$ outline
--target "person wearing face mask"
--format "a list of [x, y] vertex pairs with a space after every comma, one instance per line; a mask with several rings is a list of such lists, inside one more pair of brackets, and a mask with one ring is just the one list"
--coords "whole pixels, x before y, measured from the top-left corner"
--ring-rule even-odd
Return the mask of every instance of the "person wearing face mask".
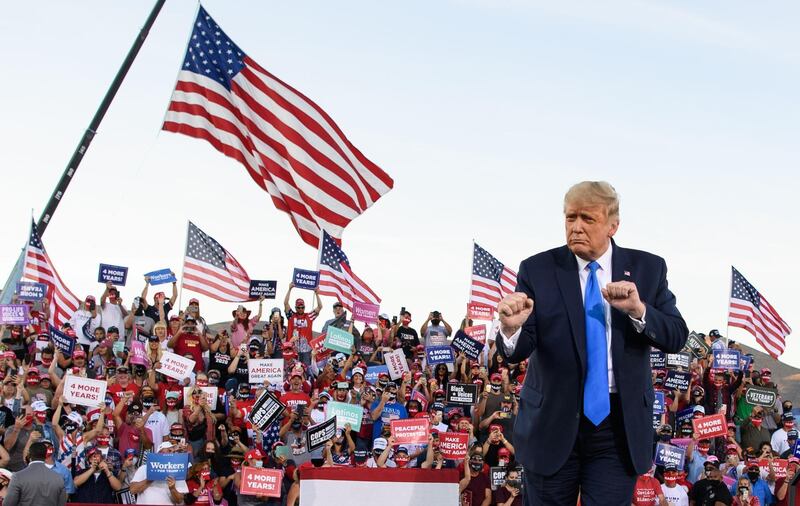
[[728, 488], [722, 480], [722, 474], [719, 468], [719, 462], [714, 457], [710, 457], [706, 462], [702, 479], [695, 482], [689, 493], [690, 503], [694, 506], [713, 506], [730, 505], [732, 501], [732, 497]]
[[757, 496], [753, 494], [750, 481], [746, 478], [742, 477], [737, 482], [732, 485], [736, 492], [732, 502], [733, 506], [759, 506], [769, 504], [767, 503], [763, 503]]
[[704, 466], [709, 456], [711, 441], [708, 439], [702, 439], [698, 441], [696, 438], [692, 438], [686, 450], [686, 458], [688, 470], [688, 480], [692, 483], [696, 482], [700, 477], [704, 470]]
[[154, 444], [153, 433], [145, 426], [145, 421], [142, 415], [142, 405], [137, 402], [133, 402], [130, 406], [124, 419], [121, 415], [122, 408], [122, 404], [118, 404], [113, 411], [113, 417], [118, 437], [118, 449], [121, 454], [130, 449], [134, 449], [140, 454], [153, 448]]
[[299, 405], [296, 409], [291, 412], [289, 416], [289, 422], [282, 426], [279, 434], [281, 439], [290, 449], [291, 457], [298, 466], [315, 458], [317, 453], [321, 456], [321, 449], [314, 450], [313, 455], [307, 451], [306, 438], [307, 429], [310, 422], [310, 417], [304, 405]]
[[74, 468], [77, 458], [85, 452], [85, 445], [93, 441], [100, 432], [100, 427], [105, 426], [105, 405], [98, 406], [100, 421], [93, 429], [85, 432], [83, 430], [84, 422], [82, 416], [76, 411], [71, 411], [62, 422], [63, 397], [59, 395], [52, 419], [52, 425], [58, 441], [60, 450], [57, 456], [57, 461], [70, 470]]
[[389, 382], [385, 390], [379, 399], [374, 401], [371, 406], [371, 415], [374, 422], [372, 438], [376, 438], [380, 436], [383, 431], [384, 425], [388, 426], [392, 420], [404, 419], [408, 418], [408, 413], [403, 405], [397, 401], [397, 387], [395, 383]]
[[491, 503], [491, 491], [490, 482], [488, 476], [483, 472], [484, 464], [483, 455], [479, 449], [471, 451], [464, 469], [464, 478], [459, 482], [460, 504], [464, 506], [489, 506]]
[[420, 333], [423, 337], [425, 341], [425, 346], [447, 345], [447, 337], [452, 336], [452, 327], [443, 317], [439, 311], [434, 311], [430, 313], [420, 329]]
[[145, 425], [151, 434], [153, 443], [156, 446], [162, 442], [165, 434], [169, 431], [169, 424], [166, 417], [162, 412], [157, 400], [154, 389], [148, 385], [143, 385], [140, 391], [140, 400], [144, 414], [144, 421]]
[[787, 439], [788, 449], [779, 455], [781, 459], [787, 459], [792, 456], [799, 437], [800, 437], [800, 432], [795, 428], [791, 428], [787, 433]]
[[764, 407], [757, 406], [752, 409], [751, 415], [741, 426], [740, 431], [742, 448], [760, 448], [763, 443], [771, 443], [771, 438], [769, 430], [763, 426], [764, 414]]
[[734, 380], [731, 382], [728, 378], [725, 371], [721, 369], [713, 369], [709, 367], [704, 373], [703, 379], [705, 394], [705, 407], [709, 413], [720, 413], [724, 404], [726, 420], [732, 420], [734, 412], [733, 394], [738, 390], [743, 380], [743, 371], [738, 371]]
[[678, 484], [679, 474], [679, 468], [674, 464], [666, 464], [663, 476], [664, 482], [661, 486], [662, 492], [667, 503], [671, 506], [689, 506], [689, 502], [688, 493], [686, 488]]
[[241, 467], [246, 466], [258, 468], [264, 467], [264, 454], [257, 448], [249, 451], [245, 454], [243, 464], [230, 476], [224, 480], [220, 479], [220, 484], [225, 486], [229, 482], [233, 482], [233, 487], [236, 493], [239, 506], [265, 506], [265, 504], [275, 504], [269, 502], [271, 499], [265, 496], [255, 495], [257, 496], [241, 494], [240, 490], [241, 476]]
[[73, 498], [73, 502], [88, 503], [99, 503], [106, 504], [115, 502], [114, 492], [122, 489], [122, 484], [118, 477], [113, 473], [112, 469], [104, 459], [102, 453], [94, 447], [88, 454], [88, 465], [85, 471], [76, 475], [74, 479], [77, 490]]
[[329, 457], [331, 465], [338, 466], [351, 466], [351, 458], [356, 447], [351, 435], [352, 431], [350, 424], [346, 423], [344, 429], [337, 429], [336, 433], [332, 441], [332, 445], [329, 450]]
[[790, 446], [788, 442], [788, 432], [795, 428], [795, 416], [790, 412], [788, 413], [784, 413], [781, 418], [781, 428], [777, 429], [772, 435], [771, 440], [771, 447], [777, 454], [781, 454], [789, 450]]
[[[489, 416], [481, 420], [479, 427], [482, 435], [488, 434], [487, 430], [490, 426], [495, 425], [500, 426], [503, 433], [508, 438], [509, 443], [513, 443], [513, 430], [516, 414], [514, 407], [515, 403], [512, 395], [504, 392], [499, 398], [499, 404], [497, 409]], [[494, 390], [494, 381], [491, 386]]]
[[508, 470], [504, 485], [493, 492], [491, 506], [523, 506], [522, 484], [521, 471], [515, 468]]
[[400, 315], [400, 320], [392, 326], [391, 339], [395, 339], [399, 340], [400, 344], [407, 359], [413, 359], [415, 349], [420, 343], [419, 337], [416, 330], [410, 326], [412, 320], [411, 313], [404, 309]]
[[504, 437], [503, 427], [497, 424], [493, 424], [489, 426], [489, 435], [483, 445], [482, 452], [486, 463], [490, 466], [498, 466], [499, 452], [502, 448], [513, 455], [514, 453], [514, 446]]
[[113, 327], [120, 328], [124, 328], [124, 320], [128, 313], [122, 304], [122, 299], [117, 288], [116, 289], [110, 281], [106, 283], [105, 289], [100, 299], [102, 324], [107, 329]]
[[208, 460], [197, 460], [190, 468], [187, 473], [187, 477], [186, 481], [189, 492], [184, 498], [186, 504], [194, 504], [207, 505], [210, 501], [210, 490], [216, 485], [216, 479], [212, 477], [212, 473], [210, 464]]
[[295, 306], [293, 311], [289, 304], [292, 289], [296, 286], [291, 281], [284, 299], [284, 311], [288, 320], [286, 335], [288, 342], [293, 343], [298, 354], [299, 359], [304, 365], [309, 365], [311, 361], [311, 347], [309, 343], [313, 337], [312, 328], [313, 322], [319, 315], [323, 307], [319, 294], [319, 287], [314, 290], [316, 302], [315, 308], [309, 313], [305, 313], [305, 303], [303, 299], [299, 298], [295, 301]]
[[740, 477], [738, 481], [730, 486], [730, 494], [740, 497], [742, 493], [742, 488], [747, 487], [747, 496], [754, 498], [759, 502], [742, 502], [739, 504], [748, 505], [752, 504], [763, 505], [772, 505], [775, 499], [766, 480], [762, 479], [761, 474], [761, 470], [757, 460], [754, 459], [747, 462], [745, 476]]
[[[157, 505], [180, 504], [185, 501], [184, 495], [189, 492], [188, 486], [185, 480], [176, 480], [172, 477], [169, 477], [165, 480], [159, 480], [153, 481], [147, 480], [147, 465], [145, 464], [137, 469], [131, 481], [130, 488], [131, 493], [137, 495], [136, 505]], [[165, 454], [175, 453], [176, 449], [172, 443], [166, 441], [159, 445], [157, 452]]]

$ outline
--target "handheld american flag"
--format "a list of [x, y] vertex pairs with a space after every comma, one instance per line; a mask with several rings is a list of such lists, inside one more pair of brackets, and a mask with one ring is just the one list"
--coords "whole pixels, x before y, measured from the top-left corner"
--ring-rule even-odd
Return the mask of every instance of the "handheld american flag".
[[503, 297], [514, 292], [516, 285], [517, 273], [507, 267], [484, 249], [474, 242], [472, 273], [470, 293], [470, 302], [475, 302], [495, 307], [501, 301]]
[[738, 270], [732, 267], [732, 280], [729, 309], [728, 322], [729, 326], [745, 329], [753, 335], [758, 343], [774, 358], [778, 358], [783, 352], [785, 348], [785, 338], [791, 333], [791, 329], [764, 297], [746, 280]]
[[339, 240], [345, 226], [392, 188], [394, 180], [352, 145], [329, 116], [311, 100], [261, 67], [241, 50], [221, 29], [201, 6], [162, 129], [206, 140], [222, 153], [239, 161], [258, 185], [269, 193], [276, 207], [289, 215], [302, 240], [318, 248], [323, 227]]
[[250, 278], [244, 269], [232, 255], [216, 241], [193, 224], [189, 222], [182, 281], [182, 287], [206, 295], [217, 300], [229, 302], [237, 302], [250, 300], [249, 293]]
[[355, 301], [379, 304], [381, 300], [352, 270], [346, 255], [340, 247], [328, 233], [322, 230], [323, 237], [320, 248], [318, 269], [320, 274], [319, 279], [319, 294], [336, 297], [345, 308], [352, 311], [353, 302]]
[[38, 232], [35, 222], [32, 222], [30, 236], [25, 252], [25, 257], [22, 276], [36, 282], [42, 283], [47, 286], [46, 299], [48, 303], [50, 312], [50, 323], [59, 328], [72, 317], [73, 313], [80, 307], [80, 301], [64, 284], [46, 252]]

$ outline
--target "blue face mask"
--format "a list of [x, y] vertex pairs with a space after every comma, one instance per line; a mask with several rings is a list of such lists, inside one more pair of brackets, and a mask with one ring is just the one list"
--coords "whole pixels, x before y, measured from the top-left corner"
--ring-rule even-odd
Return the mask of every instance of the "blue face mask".
[[253, 462], [253, 467], [259, 468], [263, 467], [263, 461], [259, 460], [257, 460]]

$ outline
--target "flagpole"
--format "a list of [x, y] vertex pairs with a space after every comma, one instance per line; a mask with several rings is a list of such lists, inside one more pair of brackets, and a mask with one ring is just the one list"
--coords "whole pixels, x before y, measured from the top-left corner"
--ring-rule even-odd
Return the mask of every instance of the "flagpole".
[[[471, 278], [472, 276], [474, 265], [475, 246], [476, 246], [474, 237], [472, 240], [473, 244], [472, 253], [472, 260], [470, 265], [469, 276], [468, 278], [470, 281], [468, 285], [468, 296], [467, 300], [468, 304], [470, 303], [472, 282]], [[465, 327], [469, 327], [469, 311], [467, 311], [465, 315], [464, 322]]]
[[181, 279], [179, 293], [179, 298], [178, 305], [179, 315], [182, 310], [182, 299], [184, 278], [185, 268], [185, 263], [186, 253], [188, 249], [188, 241], [190, 220], [187, 218], [187, 223], [186, 230], [187, 230], [185, 243], [184, 250], [183, 248], [184, 254], [182, 260]]
[[[166, 0], [157, 0], [119, 69], [96, 112], [69, 160], [42, 213], [37, 224], [38, 234], [42, 237], [75, 174], [99, 127], [109, 107], [139, 52]], [[2, 297], [3, 302], [10, 298], [9, 289], [20, 279], [23, 260], [24, 247], [3, 288]]]
[[[728, 300], [726, 304], [727, 312], [730, 313], [730, 298], [732, 291], [732, 287], [733, 271], [734, 267], [731, 265], [731, 270], [729, 278]], [[729, 336], [730, 329], [729, 320], [729, 316], [726, 316], [726, 348], [728, 348], [730, 339]]]

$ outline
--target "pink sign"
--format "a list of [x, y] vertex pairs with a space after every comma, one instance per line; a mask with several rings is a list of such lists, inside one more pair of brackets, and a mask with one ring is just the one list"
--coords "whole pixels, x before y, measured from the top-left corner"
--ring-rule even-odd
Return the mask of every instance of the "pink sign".
[[494, 308], [493, 307], [478, 303], [467, 303], [467, 309], [468, 317], [473, 320], [490, 321], [493, 319]]
[[469, 434], [465, 433], [447, 432], [439, 433], [439, 447], [443, 458], [454, 460], [464, 459], [466, 457], [468, 448]]
[[353, 320], [371, 324], [375, 323], [378, 319], [378, 317], [380, 306], [378, 305], [362, 302], [355, 301], [353, 304], [352, 315]]
[[692, 420], [694, 431], [698, 434], [699, 438], [703, 439], [723, 436], [723, 437], [727, 435], [727, 427], [725, 415], [721, 414], [712, 415]]
[[242, 466], [241, 471], [240, 493], [243, 495], [250, 495], [274, 497], [280, 497], [281, 493], [281, 487], [283, 476], [283, 471], [274, 469], [265, 469], [246, 466]]
[[146, 354], [144, 343], [135, 340], [131, 342], [131, 354], [130, 363], [135, 364], [147, 366], [149, 365], [149, 360]]
[[423, 444], [427, 443], [429, 431], [429, 421], [424, 418], [411, 418], [413, 419], [391, 420], [391, 432], [395, 439], [395, 444]]
[[464, 328], [465, 333], [474, 339], [484, 344], [486, 343], [486, 325], [479, 325], [475, 326]]

